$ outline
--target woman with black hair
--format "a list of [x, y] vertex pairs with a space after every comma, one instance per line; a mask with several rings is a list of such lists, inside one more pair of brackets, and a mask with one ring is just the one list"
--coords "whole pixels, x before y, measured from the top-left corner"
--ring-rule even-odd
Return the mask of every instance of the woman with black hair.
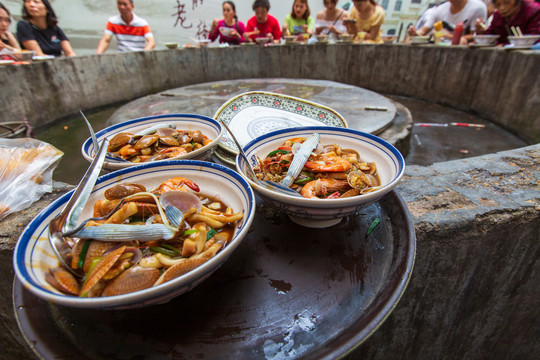
[[23, 49], [31, 50], [35, 51], [38, 56], [46, 55], [61, 56], [62, 52], [67, 56], [76, 56], [67, 37], [60, 27], [57, 26], [58, 21], [55, 13], [48, 0], [24, 0], [22, 12], [22, 16], [24, 20], [19, 21], [17, 25], [17, 38]]
[[0, 50], [6, 47], [10, 47], [16, 49], [20, 49], [16, 39], [15, 39], [14, 35], [9, 32], [9, 26], [11, 23], [11, 18], [9, 10], [1, 3], [0, 4]]
[[231, 1], [224, 1], [222, 5], [223, 19], [213, 19], [212, 26], [209, 32], [209, 38], [212, 42], [219, 37], [219, 43], [221, 44], [225, 43], [233, 45], [238, 45], [244, 41], [243, 35], [245, 31], [245, 26], [242, 22], [238, 21], [235, 4]]

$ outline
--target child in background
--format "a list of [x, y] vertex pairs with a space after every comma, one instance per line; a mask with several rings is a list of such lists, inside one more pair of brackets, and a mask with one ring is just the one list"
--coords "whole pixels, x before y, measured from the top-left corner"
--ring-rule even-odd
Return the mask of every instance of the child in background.
[[282, 30], [283, 35], [299, 35], [299, 40], [303, 40], [301, 35], [305, 35], [308, 39], [313, 33], [314, 27], [314, 20], [312, 16], [310, 16], [310, 9], [307, 0], [294, 0], [294, 1], [291, 13], [286, 16], [284, 22]]

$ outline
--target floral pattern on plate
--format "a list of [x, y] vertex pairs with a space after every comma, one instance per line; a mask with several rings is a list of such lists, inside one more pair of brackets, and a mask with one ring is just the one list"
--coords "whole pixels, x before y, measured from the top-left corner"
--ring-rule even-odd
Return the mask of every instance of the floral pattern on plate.
[[[244, 145], [255, 138], [273, 131], [289, 128], [308, 126], [328, 126], [348, 128], [347, 122], [338, 112], [328, 107], [302, 99], [286, 95], [268, 92], [255, 91], [241, 94], [231, 99], [222, 106], [214, 116], [215, 120], [224, 122], [234, 133], [239, 142]], [[238, 154], [238, 148], [225, 130], [219, 146], [234, 155]]]

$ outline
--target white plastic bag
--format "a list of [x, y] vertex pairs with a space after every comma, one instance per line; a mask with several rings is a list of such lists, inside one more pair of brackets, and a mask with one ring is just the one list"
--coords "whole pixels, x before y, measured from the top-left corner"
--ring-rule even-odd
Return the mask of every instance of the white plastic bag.
[[19, 211], [28, 207], [36, 201], [45, 193], [52, 191], [52, 174], [64, 153], [49, 144], [36, 139], [29, 138], [11, 139], [4, 139], [0, 138], [0, 221], [9, 214]]

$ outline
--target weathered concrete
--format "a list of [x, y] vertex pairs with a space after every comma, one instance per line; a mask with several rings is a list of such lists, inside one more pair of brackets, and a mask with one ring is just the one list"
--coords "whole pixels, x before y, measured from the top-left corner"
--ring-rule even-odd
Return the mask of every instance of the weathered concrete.
[[345, 83], [388, 94], [408, 96], [475, 112], [534, 143], [540, 142], [540, 56], [532, 51], [508, 51], [501, 49], [472, 49], [461, 47], [415, 47], [407, 45], [368, 45], [339, 44], [333, 45], [211, 48], [172, 50], [67, 58], [24, 66], [5, 66], [0, 69], [0, 83], [9, 85], [0, 89], [0, 121], [27, 118], [34, 124], [43, 124], [85, 109], [131, 100], [142, 96], [177, 87], [219, 80], [259, 78], [303, 78], [329, 80]]
[[[540, 198], [538, 190], [540, 181], [540, 144], [529, 147], [426, 167], [410, 166], [397, 189], [407, 202], [414, 222], [418, 240], [415, 267], [409, 286], [394, 312], [374, 335], [348, 356], [353, 359], [534, 359], [540, 351], [537, 335], [540, 319], [539, 312]], [[531, 52], [510, 52], [498, 49], [435, 48], [431, 47], [348, 45], [318, 46], [213, 48], [81, 57], [25, 66], [0, 68], [0, 80], [4, 86], [0, 91], [0, 121], [16, 119], [26, 116], [35, 124], [50, 122], [78, 111], [127, 100], [181, 86], [226, 79], [271, 77], [320, 79], [337, 81], [391, 94], [409, 96], [479, 113], [533, 143], [540, 141], [540, 70], [540, 56]], [[0, 282], [4, 290], [0, 298], [0, 357], [8, 359], [31, 357], [18, 331], [11, 306], [11, 287], [13, 276], [11, 261], [13, 247], [24, 226], [53, 198], [58, 197], [56, 193], [47, 196], [33, 207], [4, 219], [0, 224]]]
[[[429, 167], [410, 166], [397, 189], [406, 201], [412, 215], [417, 237], [417, 254], [412, 278], [398, 306], [382, 326], [366, 342], [349, 354], [351, 359], [534, 359], [540, 348], [537, 338], [537, 329], [540, 324], [538, 286], [540, 271], [538, 260], [540, 253], [540, 199], [538, 189], [540, 181], [540, 144], [520, 149], [456, 161], [435, 164]], [[51, 199], [61, 194], [55, 193], [44, 198], [31, 209], [10, 216], [0, 223], [0, 264], [4, 264], [0, 270], [0, 283], [4, 289], [0, 299], [0, 345], [5, 359], [28, 358], [28, 353], [17, 330], [11, 305], [11, 287], [13, 276], [11, 265], [12, 250], [22, 229]]]

